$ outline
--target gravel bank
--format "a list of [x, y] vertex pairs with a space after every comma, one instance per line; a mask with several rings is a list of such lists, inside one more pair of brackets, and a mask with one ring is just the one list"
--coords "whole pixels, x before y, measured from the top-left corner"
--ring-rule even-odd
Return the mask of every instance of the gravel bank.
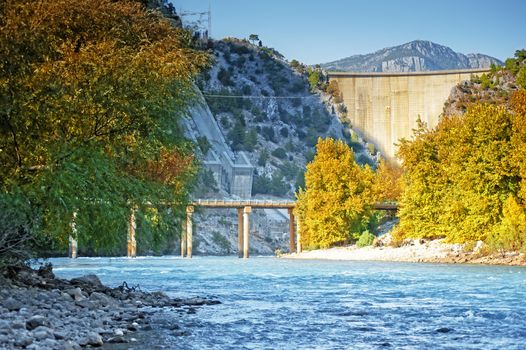
[[478, 252], [464, 252], [462, 245], [442, 243], [442, 240], [423, 241], [417, 240], [413, 240], [400, 247], [384, 246], [372, 246], [360, 248], [353, 246], [340, 247], [308, 251], [297, 254], [297, 253], [282, 255], [282, 258], [297, 259], [349, 260], [360, 261], [382, 261], [415, 262], [442, 263], [467, 263], [501, 265], [509, 265], [526, 266], [526, 258], [524, 254], [516, 252], [487, 255], [483, 255]]
[[[151, 330], [150, 319], [153, 313], [173, 311], [195, 313], [198, 306], [218, 304], [216, 300], [199, 298], [185, 299], [172, 299], [161, 292], [147, 293], [126, 284], [116, 288], [110, 288], [103, 285], [95, 274], [69, 280], [55, 278], [51, 266], [47, 265], [35, 270], [25, 266], [18, 266], [7, 269], [0, 278], [0, 349], [80, 349], [86, 347], [100, 347], [108, 343], [126, 343], [135, 341], [134, 332]], [[182, 334], [180, 325], [174, 323], [166, 326]]]

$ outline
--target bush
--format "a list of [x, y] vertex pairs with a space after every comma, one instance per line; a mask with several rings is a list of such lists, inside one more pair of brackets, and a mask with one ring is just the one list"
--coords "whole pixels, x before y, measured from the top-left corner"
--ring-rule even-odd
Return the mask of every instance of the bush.
[[359, 247], [363, 247], [372, 245], [375, 238], [375, 235], [374, 235], [367, 230], [363, 232], [362, 232], [356, 244]]
[[263, 149], [259, 156], [257, 164], [259, 165], [257, 166], [265, 166], [269, 157], [269, 154], [267, 150], [265, 149]]
[[234, 83], [231, 78], [231, 73], [223, 68], [221, 68], [218, 73], [217, 76], [218, 80], [225, 86], [233, 86], [234, 84]]
[[217, 231], [213, 231], [212, 234], [212, 239], [224, 252], [229, 253], [230, 253], [231, 249], [231, 245], [229, 241], [222, 234]]
[[272, 127], [266, 126], [262, 128], [262, 134], [265, 139], [265, 140], [270, 141], [275, 143], [276, 142], [274, 130]]
[[279, 147], [272, 151], [272, 155], [280, 159], [286, 159], [287, 155], [285, 150], [283, 148]]
[[31, 233], [32, 225], [29, 205], [22, 195], [4, 194], [0, 194], [0, 271], [8, 265], [15, 265], [23, 262], [31, 257], [33, 240]]
[[197, 144], [204, 156], [205, 155], [206, 155], [210, 149], [211, 147], [211, 145], [207, 138], [204, 136], [199, 136], [201, 137], [197, 137]]

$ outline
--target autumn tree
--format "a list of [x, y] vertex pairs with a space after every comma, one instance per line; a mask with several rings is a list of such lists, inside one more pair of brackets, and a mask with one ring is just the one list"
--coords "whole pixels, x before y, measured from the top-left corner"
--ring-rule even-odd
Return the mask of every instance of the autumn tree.
[[335, 245], [346, 243], [354, 239], [368, 227], [372, 205], [375, 201], [372, 191], [374, 173], [368, 166], [362, 167], [357, 164], [352, 150], [341, 140], [319, 138], [317, 144], [315, 157], [307, 166], [305, 177], [306, 188], [297, 194], [298, 202], [297, 211], [302, 224], [301, 228], [302, 232], [301, 236], [302, 244], [306, 249], [325, 248]]
[[420, 130], [411, 141], [405, 140], [401, 142], [399, 153], [405, 172], [405, 190], [402, 196], [400, 214], [400, 225], [396, 233], [397, 238], [412, 237], [443, 237], [452, 242], [462, 242], [482, 240], [504, 249], [516, 249], [524, 246], [526, 238], [522, 221], [524, 214], [523, 184], [525, 157], [524, 106], [526, 105], [523, 90], [512, 97], [513, 105], [511, 109], [501, 106], [478, 104], [469, 108], [463, 116], [444, 117], [436, 128], [429, 130]]
[[30, 203], [31, 216], [39, 221], [31, 227], [34, 235], [58, 246], [66, 244], [74, 212], [81, 246], [90, 244], [93, 248], [124, 246], [127, 218], [132, 207], [154, 206], [164, 203], [180, 203], [170, 210], [160, 206], [139, 211], [140, 225], [153, 241], [159, 242], [188, 196], [189, 186], [196, 172], [193, 148], [182, 136], [176, 122], [193, 96], [193, 77], [208, 64], [208, 54], [193, 49], [190, 33], [172, 26], [159, 12], [148, 10], [138, 1], [84, 0], [52, 1], [6, 0], [0, 6], [0, 186], [4, 199], [19, 196], [20, 202]]

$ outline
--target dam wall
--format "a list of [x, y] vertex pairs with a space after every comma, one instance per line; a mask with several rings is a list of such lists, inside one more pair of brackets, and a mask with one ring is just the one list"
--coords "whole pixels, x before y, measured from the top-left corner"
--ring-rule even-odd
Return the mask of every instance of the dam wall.
[[348, 111], [347, 115], [353, 129], [358, 132], [369, 142], [374, 143], [378, 150], [389, 159], [395, 159], [396, 149], [396, 143], [402, 138], [411, 138], [419, 117], [430, 129], [436, 126], [442, 113], [444, 104], [454, 86], [463, 81], [470, 79], [472, 75], [478, 75], [489, 71], [489, 69], [467, 69], [465, 70], [418, 72], [390, 73], [363, 73], [341, 72], [328, 72], [329, 80], [336, 80], [343, 97], [343, 101]]

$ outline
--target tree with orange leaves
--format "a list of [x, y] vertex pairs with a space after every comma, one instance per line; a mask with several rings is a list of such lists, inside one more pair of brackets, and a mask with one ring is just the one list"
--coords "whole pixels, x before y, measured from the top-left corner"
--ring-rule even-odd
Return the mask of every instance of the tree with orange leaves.
[[159, 207], [154, 221], [142, 216], [140, 223], [149, 241], [162, 242], [163, 236], [186, 200], [196, 169], [192, 146], [183, 138], [177, 123], [193, 96], [193, 79], [209, 62], [209, 57], [205, 52], [194, 49], [190, 33], [174, 26], [157, 11], [147, 9], [140, 1], [124, 0], [7, 0], [0, 3], [0, 183], [2, 203], [23, 203], [35, 222], [31, 227], [33, 235], [52, 246], [63, 246], [66, 242], [72, 217], [75, 211], [80, 244], [96, 249], [124, 246], [127, 218], [131, 207], [171, 202], [180, 204], [169, 211]]

